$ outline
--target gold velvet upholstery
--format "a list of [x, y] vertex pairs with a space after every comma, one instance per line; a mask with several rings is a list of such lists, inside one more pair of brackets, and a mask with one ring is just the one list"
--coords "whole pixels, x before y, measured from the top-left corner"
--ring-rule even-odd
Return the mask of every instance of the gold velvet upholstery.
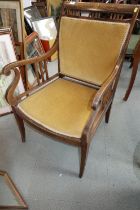
[[62, 17], [61, 20], [59, 38], [60, 62], [60, 71], [64, 74], [78, 78], [84, 80], [100, 85], [104, 82], [111, 73], [115, 65], [125, 39], [129, 28], [129, 24], [123, 23], [105, 22], [101, 21], [81, 19], [65, 17]]
[[47, 128], [58, 133], [64, 134], [72, 137], [76, 137], [80, 138], [84, 127], [92, 110], [91, 107], [91, 103], [96, 91], [95, 89], [81, 85], [80, 84], [62, 79], [57, 79], [45, 87], [34, 94], [23, 100], [18, 106], [20, 110], [32, 119]]

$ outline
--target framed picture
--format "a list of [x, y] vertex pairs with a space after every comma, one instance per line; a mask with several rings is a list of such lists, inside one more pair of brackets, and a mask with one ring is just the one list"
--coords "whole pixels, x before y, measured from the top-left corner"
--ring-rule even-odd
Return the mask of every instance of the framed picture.
[[[36, 56], [39, 56], [45, 53], [44, 49], [43, 48], [42, 44], [37, 33], [38, 32], [33, 32], [33, 33], [26, 37], [25, 42], [25, 50], [26, 48], [25, 54], [26, 58], [32, 58]], [[27, 85], [26, 83], [27, 89], [30, 89], [36, 85], [36, 78], [37, 80], [36, 76], [34, 66], [30, 64], [29, 63], [26, 67], [26, 79]], [[40, 74], [39, 70], [38, 71]]]
[[[8, 64], [17, 60], [16, 57], [13, 40], [12, 40], [11, 36], [11, 32], [5, 31], [3, 34], [1, 31], [0, 36], [0, 72], [1, 72], [3, 67]], [[11, 112], [12, 111], [10, 106], [8, 104], [5, 98], [5, 96], [7, 89], [13, 80], [14, 76], [14, 72], [13, 72], [8, 76], [0, 75], [0, 116]], [[21, 78], [20, 80], [15, 94], [18, 94], [24, 92], [24, 88]]]
[[31, 6], [31, 0], [23, 0], [24, 4], [23, 3], [24, 8]]
[[41, 17], [48, 17], [47, 8], [46, 3], [44, 2], [32, 2], [32, 5], [37, 7], [41, 15]]
[[[33, 21], [32, 22], [33, 30], [36, 31], [39, 35], [39, 37], [42, 43], [43, 47], [46, 53], [51, 47], [52, 47], [56, 39], [57, 35], [57, 29], [54, 17], [47, 17], [49, 18], [44, 18]], [[56, 60], [57, 58], [57, 52], [55, 52], [55, 54], [51, 56], [50, 61]]]
[[39, 34], [39, 38], [43, 40], [55, 40], [57, 35], [57, 30], [54, 18], [52, 17], [47, 17], [49, 18], [44, 18], [32, 21], [33, 30], [37, 32]]
[[0, 35], [5, 34], [9, 33], [8, 34], [10, 35], [14, 49], [16, 56], [17, 59], [17, 53], [15, 45], [14, 36], [13, 35], [12, 28], [10, 27], [1, 27], [0, 30]]
[[0, 27], [11, 27], [12, 29], [15, 41], [18, 42], [23, 43], [24, 41], [24, 22], [23, 5], [23, 1], [19, 0], [0, 0]]
[[17, 188], [10, 177], [6, 171], [0, 171], [0, 202], [0, 208], [1, 210], [6, 209], [17, 210], [24, 209], [28, 209], [28, 207], [26, 203], [23, 198], [19, 192]]
[[41, 15], [39, 11], [36, 6], [31, 6], [24, 9], [24, 15], [27, 21], [30, 26], [31, 28], [32, 26], [31, 21], [33, 21], [39, 18], [41, 18]]

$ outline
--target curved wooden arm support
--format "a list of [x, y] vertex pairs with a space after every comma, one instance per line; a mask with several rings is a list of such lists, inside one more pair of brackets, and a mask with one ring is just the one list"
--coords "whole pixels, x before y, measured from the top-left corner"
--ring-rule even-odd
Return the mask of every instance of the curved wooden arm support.
[[17, 68], [13, 68], [9, 70], [8, 68], [5, 68], [8, 67], [8, 64], [7, 66], [6, 65], [2, 71], [2, 73], [6, 76], [10, 75], [11, 71], [14, 71], [15, 75], [14, 79], [9, 87], [6, 92], [6, 98], [9, 104], [12, 106], [16, 105], [17, 99], [16, 95], [15, 97], [14, 94], [15, 90], [18, 84], [20, 77], [20, 73], [18, 69]]
[[92, 104], [92, 108], [95, 110], [97, 110], [98, 107], [102, 101], [102, 100], [104, 96], [108, 90], [112, 85], [114, 81], [115, 77], [116, 77], [118, 72], [119, 67], [118, 64], [115, 68], [115, 69], [108, 79], [106, 80], [98, 91], [96, 95], [93, 100]]
[[56, 41], [53, 46], [48, 52], [43, 55], [36, 57], [24, 60], [14, 62], [9, 64], [4, 67], [1, 74], [5, 74], [3, 75], [7, 76], [11, 74], [11, 71], [14, 71], [15, 75], [14, 79], [7, 91], [6, 96], [6, 98], [9, 104], [13, 106], [16, 105], [18, 96], [14, 96], [15, 91], [19, 81], [20, 77], [20, 72], [18, 68], [19, 67], [31, 64], [38, 63], [45, 60], [47, 61], [47, 59], [51, 56], [57, 51], [58, 47], [58, 41]]

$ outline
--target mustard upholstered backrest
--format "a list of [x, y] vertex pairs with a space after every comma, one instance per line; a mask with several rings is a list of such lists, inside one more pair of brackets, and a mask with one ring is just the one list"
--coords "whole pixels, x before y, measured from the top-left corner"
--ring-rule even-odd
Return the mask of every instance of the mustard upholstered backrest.
[[101, 85], [105, 80], [110, 75], [114, 68], [117, 60], [121, 51], [122, 47], [127, 35], [129, 28], [129, 23], [124, 23], [106, 22], [93, 20], [81, 19], [66, 17], [62, 17], [61, 19], [59, 37], [59, 47], [60, 69], [61, 73], [80, 79], [91, 82], [95, 84]]

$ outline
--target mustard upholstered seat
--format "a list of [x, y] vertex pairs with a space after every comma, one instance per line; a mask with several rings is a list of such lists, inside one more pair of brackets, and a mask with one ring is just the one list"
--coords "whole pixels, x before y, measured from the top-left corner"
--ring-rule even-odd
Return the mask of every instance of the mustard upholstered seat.
[[61, 20], [59, 40], [60, 52], [60, 69], [63, 74], [91, 82], [98, 85], [102, 85], [104, 81], [105, 81], [112, 72], [116, 64], [117, 59], [119, 56], [127, 34], [129, 28], [129, 24], [123, 23], [108, 22], [78, 19], [76, 18], [62, 17]]
[[74, 82], [62, 79], [58, 79], [48, 85], [23, 101], [18, 105], [19, 109], [28, 116], [35, 121], [40, 123], [45, 127], [55, 132], [63, 134], [74, 137], [80, 138], [84, 127], [92, 110], [91, 103], [96, 92], [93, 88], [87, 87]]

